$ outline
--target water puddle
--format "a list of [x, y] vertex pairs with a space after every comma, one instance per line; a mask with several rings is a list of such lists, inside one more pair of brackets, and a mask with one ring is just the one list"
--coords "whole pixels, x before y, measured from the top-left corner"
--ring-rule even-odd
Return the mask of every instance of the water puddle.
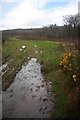
[[0, 66], [0, 72], [5, 68], [7, 67], [7, 63]]
[[[6, 63], [0, 66], [0, 75], [2, 75], [7, 71], [5, 70], [8, 64]], [[3, 72], [3, 70], [4, 70], [4, 71]]]
[[[8, 91], [3, 92], [3, 118], [50, 118], [50, 114], [52, 109], [53, 109], [53, 98], [51, 90], [50, 92], [51, 82], [47, 84], [44, 80], [42, 75], [41, 72], [41, 67], [40, 65], [35, 58], [33, 58], [27, 63], [25, 63], [22, 67], [22, 68], [17, 74], [14, 80], [14, 81], [7, 90]], [[48, 88], [47, 86], [48, 84]]]

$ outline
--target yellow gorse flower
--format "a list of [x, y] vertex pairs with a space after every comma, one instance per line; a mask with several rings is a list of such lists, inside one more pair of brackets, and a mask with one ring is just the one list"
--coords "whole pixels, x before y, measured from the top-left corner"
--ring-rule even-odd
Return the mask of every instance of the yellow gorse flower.
[[74, 81], [76, 81], [76, 75], [71, 76], [73, 77]]
[[71, 55], [71, 51], [69, 54], [69, 58]]
[[74, 78], [74, 81], [76, 81], [76, 78]]
[[76, 75], [73, 75], [73, 78], [76, 78]]
[[72, 77], [73, 81], [76, 81], [78, 78], [78, 67], [77, 62], [76, 62], [79, 55], [79, 54], [78, 50], [72, 50], [70, 49], [65, 52], [63, 57], [61, 61], [60, 62], [61, 69], [62, 71], [66, 71], [66, 73], [70, 74]]

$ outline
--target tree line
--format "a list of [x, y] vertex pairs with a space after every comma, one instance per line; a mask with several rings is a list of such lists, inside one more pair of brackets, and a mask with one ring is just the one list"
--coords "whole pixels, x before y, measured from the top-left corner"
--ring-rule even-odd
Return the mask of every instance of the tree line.
[[71, 15], [65, 16], [63, 20], [64, 20], [64, 24], [63, 26], [59, 26], [55, 24], [51, 24], [47, 26], [43, 26], [42, 28], [38, 28], [24, 29], [19, 29], [7, 30], [3, 30], [2, 33], [2, 39], [3, 43], [4, 41], [9, 39], [11, 37], [15, 37], [20, 39], [33, 40], [43, 39], [43, 40], [47, 39], [50, 40], [48, 39], [52, 40], [54, 39], [61, 40], [59, 39], [66, 40], [73, 42], [77, 42], [78, 36], [78, 32], [80, 28], [79, 26], [80, 24], [80, 15], [78, 14], [76, 15]]

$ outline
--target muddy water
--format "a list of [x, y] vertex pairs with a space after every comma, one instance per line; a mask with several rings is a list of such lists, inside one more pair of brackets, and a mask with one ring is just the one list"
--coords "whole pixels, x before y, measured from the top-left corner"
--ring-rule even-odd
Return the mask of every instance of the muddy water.
[[3, 117], [8, 118], [49, 118], [50, 116], [51, 111], [53, 108], [53, 98], [51, 90], [50, 92], [51, 87], [51, 83], [47, 83], [45, 82], [41, 73], [41, 67], [39, 63], [38, 64], [35, 58], [33, 58], [27, 63], [29, 64], [25, 63], [25, 64], [22, 68], [17, 74], [15, 78], [13, 83], [11, 85], [7, 90], [6, 92], [3, 92]]

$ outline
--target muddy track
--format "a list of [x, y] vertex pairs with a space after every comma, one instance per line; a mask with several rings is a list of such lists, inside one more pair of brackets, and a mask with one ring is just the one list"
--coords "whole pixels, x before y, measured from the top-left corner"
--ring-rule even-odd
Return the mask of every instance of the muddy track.
[[54, 102], [54, 97], [52, 92], [51, 91], [51, 82], [47, 83], [44, 79], [42, 74], [41, 73], [41, 67], [40, 65], [35, 58], [32, 58], [29, 62], [24, 64], [22, 67], [22, 68], [16, 75], [14, 79], [14, 81], [7, 90], [3, 92], [3, 118], [50, 118], [51, 112], [53, 110]]

